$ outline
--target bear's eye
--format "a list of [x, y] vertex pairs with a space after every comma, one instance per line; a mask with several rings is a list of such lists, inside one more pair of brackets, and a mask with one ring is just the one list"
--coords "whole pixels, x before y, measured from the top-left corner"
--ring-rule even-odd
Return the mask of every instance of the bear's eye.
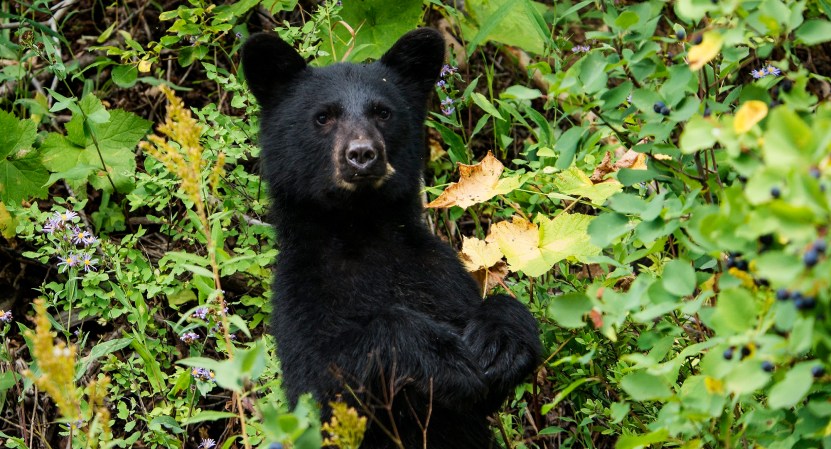
[[317, 114], [315, 118], [316, 122], [320, 125], [325, 125], [329, 122], [330, 118], [329, 114], [325, 112], [321, 112]]
[[376, 107], [375, 112], [376, 116], [381, 120], [385, 120], [389, 119], [391, 115], [391, 112], [388, 108], [384, 107]]

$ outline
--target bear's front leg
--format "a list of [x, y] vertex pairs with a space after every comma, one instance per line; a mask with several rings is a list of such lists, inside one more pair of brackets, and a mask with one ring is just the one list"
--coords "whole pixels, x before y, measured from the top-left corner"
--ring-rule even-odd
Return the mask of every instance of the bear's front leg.
[[438, 322], [425, 314], [405, 307], [393, 307], [387, 310], [376, 312], [366, 324], [360, 323], [333, 339], [331, 348], [338, 348], [333, 368], [348, 388], [357, 391], [360, 387], [376, 398], [389, 400], [390, 393], [394, 394], [404, 387], [417, 391], [425, 401], [432, 401], [450, 409], [467, 410], [471, 404], [479, 403], [487, 396], [488, 390], [479, 366], [457, 330], [447, 323]]
[[495, 411], [513, 388], [532, 372], [540, 361], [543, 349], [539, 337], [537, 322], [524, 305], [518, 301], [505, 295], [495, 295], [485, 299], [467, 325], [464, 331], [464, 340], [478, 362], [489, 390], [484, 406], [490, 411]]

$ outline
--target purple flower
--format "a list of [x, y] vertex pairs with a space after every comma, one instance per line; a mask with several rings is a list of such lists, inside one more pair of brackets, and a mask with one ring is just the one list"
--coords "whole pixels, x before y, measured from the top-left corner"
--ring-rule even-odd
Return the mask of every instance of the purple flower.
[[77, 245], [81, 245], [88, 246], [93, 243], [97, 240], [91, 233], [78, 227], [74, 227], [71, 238], [73, 243]]
[[55, 212], [52, 218], [57, 221], [61, 224], [65, 224], [78, 216], [77, 212], [67, 210], [63, 212]]
[[771, 65], [768, 65], [766, 69], [767, 74], [775, 76], [779, 76], [781, 74], [781, 70]]
[[69, 253], [64, 257], [58, 256], [61, 262], [58, 263], [58, 266], [64, 266], [70, 268], [78, 266], [80, 262], [80, 256], [73, 253]]
[[198, 449], [208, 449], [213, 448], [216, 444], [215, 440], [208, 438], [207, 439], [203, 439], [198, 447]]
[[79, 258], [79, 264], [83, 267], [85, 272], [93, 271], [97, 271], [96, 263], [98, 263], [98, 259], [93, 259], [91, 254], [86, 253], [82, 253], [78, 256]]
[[191, 372], [192, 377], [197, 380], [205, 382], [214, 382], [215, 374], [209, 370], [204, 368], [193, 368]]
[[453, 99], [452, 99], [448, 97], [444, 100], [442, 100], [441, 105], [441, 110], [444, 115], [449, 116], [454, 113], [455, 109], [456, 108], [451, 105], [454, 103]]
[[4, 313], [1, 309], [0, 312], [0, 322], [4, 323], [8, 323], [11, 322], [12, 318], [12, 313], [9, 311], [5, 311]]
[[445, 64], [442, 68], [440, 72], [440, 78], [444, 78], [457, 72], [458, 68]]
[[752, 75], [754, 79], [758, 79], [764, 77], [766, 74], [763, 69], [757, 70], [755, 69], [751, 71], [751, 75]]
[[63, 228], [63, 223], [57, 218], [53, 216], [48, 219], [46, 224], [43, 227], [42, 232], [50, 235], [59, 230]]
[[441, 88], [445, 88], [446, 86], [446, 81], [444, 80], [439, 80], [436, 84], [437, 87]]
[[193, 313], [192, 314], [193, 317], [205, 320], [207, 316], [209, 312], [209, 311], [207, 307], [200, 307], [196, 309], [195, 309]]
[[590, 51], [591, 47], [587, 45], [576, 45], [572, 47], [571, 51], [576, 54], [577, 53], [581, 53], [581, 52], [585, 53]]
[[188, 344], [191, 344], [200, 339], [200, 337], [197, 333], [193, 332], [185, 332], [180, 338], [180, 340]]
[[243, 38], [243, 34], [241, 32], [237, 32], [236, 31], [235, 36], [237, 39], [241, 39]]

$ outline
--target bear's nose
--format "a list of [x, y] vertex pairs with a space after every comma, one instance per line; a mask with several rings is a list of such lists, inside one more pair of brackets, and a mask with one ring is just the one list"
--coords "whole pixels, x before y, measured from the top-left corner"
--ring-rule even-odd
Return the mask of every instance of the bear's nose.
[[372, 145], [371, 141], [367, 140], [354, 140], [349, 143], [346, 152], [346, 159], [348, 164], [354, 168], [360, 173], [364, 172], [371, 168], [378, 159], [378, 153]]

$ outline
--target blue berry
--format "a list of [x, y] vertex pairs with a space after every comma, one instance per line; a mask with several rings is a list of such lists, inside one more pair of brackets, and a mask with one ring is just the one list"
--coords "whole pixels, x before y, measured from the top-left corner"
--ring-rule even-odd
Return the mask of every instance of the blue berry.
[[806, 267], [812, 267], [816, 265], [819, 260], [820, 254], [815, 247], [812, 247], [807, 250], [803, 256], [803, 262]]
[[778, 187], [775, 186], [771, 188], [770, 193], [773, 198], [776, 199], [780, 198], [781, 194], [781, 189]]
[[776, 291], [776, 299], [782, 301], [788, 300], [791, 297], [790, 292], [786, 289], [782, 288]]
[[660, 113], [662, 109], [666, 107], [665, 103], [661, 101], [657, 101], [653, 106], [653, 108], [654, 112], [659, 113]]
[[764, 371], [767, 372], [771, 372], [773, 371], [775, 367], [773, 363], [769, 361], [765, 360], [767, 361], [763, 361], [761, 366]]
[[695, 45], [697, 45], [701, 43], [703, 39], [703, 35], [702, 34], [698, 34], [693, 38], [692, 43]]
[[818, 253], [823, 254], [826, 252], [827, 248], [827, 244], [825, 240], [821, 238], [816, 240], [813, 244], [813, 249], [815, 249]]
[[268, 449], [283, 449], [283, 447], [282, 443], [278, 442], [272, 442], [268, 447]]
[[741, 359], [743, 359], [748, 356], [749, 356], [751, 352], [751, 348], [748, 346], [743, 346], [741, 349]]
[[811, 372], [813, 377], [816, 378], [822, 377], [825, 373], [825, 369], [822, 365], [818, 365], [811, 368]]
[[684, 40], [686, 37], [686, 32], [682, 29], [681, 29], [676, 32], [676, 38], [679, 40]]
[[704, 111], [703, 112], [703, 117], [705, 117], [705, 118], [710, 116], [712, 112], [710, 107], [705, 107]]
[[821, 171], [816, 167], [811, 167], [809, 170], [809, 172], [810, 176], [816, 179], [819, 179], [821, 176]]
[[667, 116], [669, 115], [671, 111], [669, 107], [665, 105], [659, 111], [661, 115]]
[[729, 360], [730, 360], [733, 358], [734, 352], [734, 348], [732, 347], [730, 347], [723, 352], [723, 355], [724, 359]]

